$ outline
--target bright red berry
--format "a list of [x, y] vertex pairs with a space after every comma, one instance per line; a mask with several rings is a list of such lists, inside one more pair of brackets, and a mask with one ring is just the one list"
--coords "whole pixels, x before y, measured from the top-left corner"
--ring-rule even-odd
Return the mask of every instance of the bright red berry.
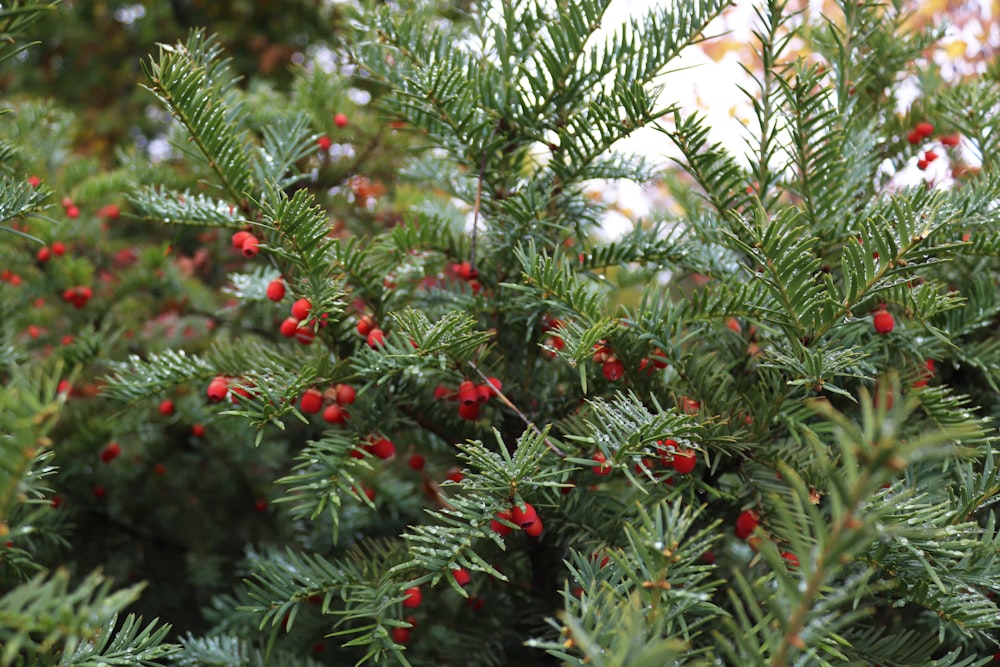
[[603, 363], [602, 368], [602, 372], [605, 378], [609, 381], [616, 381], [622, 378], [624, 374], [624, 363], [619, 359], [612, 357]]
[[415, 471], [419, 471], [423, 470], [426, 464], [426, 459], [422, 454], [418, 453], [413, 453], [409, 458], [408, 463], [409, 467]]
[[294, 337], [299, 327], [299, 321], [292, 317], [288, 317], [280, 324], [279, 330], [282, 336], [289, 338]]
[[349, 122], [347, 115], [343, 113], [336, 113], [333, 118], [334, 124], [339, 128], [343, 128], [347, 126]]
[[940, 141], [942, 145], [947, 146], [958, 146], [960, 142], [960, 138], [959, 135], [948, 135], [940, 137]]
[[228, 392], [228, 383], [226, 379], [220, 376], [214, 379], [209, 385], [207, 389], [207, 394], [209, 399], [214, 402], [219, 402], [225, 399]]
[[397, 644], [408, 644], [411, 638], [411, 628], [403, 627], [394, 627], [390, 633], [393, 642]]
[[925, 159], [921, 159], [917, 161], [916, 165], [918, 169], [922, 171], [926, 169], [928, 165], [928, 161]]
[[121, 448], [119, 444], [115, 442], [111, 442], [102, 451], [100, 455], [101, 462], [109, 463], [119, 456], [121, 452]]
[[231, 244], [234, 249], [242, 251], [243, 245], [246, 239], [251, 236], [250, 232], [245, 230], [241, 230], [234, 233], [231, 238]]
[[255, 236], [249, 235], [244, 241], [241, 247], [242, 254], [247, 257], [253, 257], [258, 254], [260, 242]]
[[312, 306], [308, 299], [300, 298], [291, 306], [291, 316], [300, 321], [305, 320], [311, 310]]
[[679, 450], [673, 454], [672, 464], [676, 471], [681, 474], [689, 474], [695, 469], [697, 462], [695, 450]]
[[921, 134], [915, 130], [912, 130], [907, 136], [907, 141], [911, 144], [916, 144], [920, 142], [922, 138]]
[[380, 328], [374, 328], [367, 334], [366, 341], [367, 345], [372, 348], [381, 347], [385, 345], [385, 334]]
[[80, 216], [80, 211], [78, 207], [74, 205], [70, 205], [65, 211], [68, 218], [72, 219], [76, 219]]
[[44, 246], [38, 250], [36, 254], [36, 258], [39, 262], [44, 263], [48, 261], [51, 257], [51, 251], [49, 247]]
[[940, 156], [936, 152], [932, 150], [927, 150], [924, 155], [924, 160], [929, 163], [934, 161]]
[[455, 580], [458, 585], [463, 587], [467, 585], [471, 582], [471, 577], [467, 571], [463, 568], [460, 567], [452, 570], [452, 574]]
[[760, 516], [755, 510], [744, 510], [737, 518], [735, 525], [735, 535], [741, 539], [745, 539], [750, 536], [759, 524]]
[[421, 605], [422, 599], [422, 592], [418, 586], [408, 588], [404, 592], [404, 598], [402, 604], [403, 608], [417, 608]]
[[396, 449], [393, 442], [385, 438], [379, 438], [368, 447], [368, 451], [380, 459], [389, 459], [395, 455]]
[[531, 537], [539, 537], [543, 531], [543, 525], [542, 520], [538, 519], [530, 525], [523, 529], [525, 534]]
[[497, 513], [496, 518], [491, 520], [490, 527], [492, 531], [498, 534], [502, 537], [507, 537], [513, 529], [512, 527], [497, 520], [500, 519], [507, 521], [512, 521], [510, 511], [501, 511]]
[[35, 188], [39, 187], [41, 183], [41, 179], [37, 176], [31, 174], [27, 179], [27, 181], [31, 187]]
[[354, 403], [356, 398], [356, 390], [351, 385], [343, 384], [337, 385], [336, 394], [336, 402], [341, 405], [350, 405]]
[[274, 302], [279, 302], [284, 298], [286, 291], [286, 286], [282, 278], [276, 278], [269, 283], [266, 291], [266, 295], [268, 299]]
[[458, 407], [458, 414], [463, 420], [474, 421], [479, 418], [480, 411], [480, 407], [478, 403], [470, 403], [472, 404], [461, 403]]
[[515, 505], [510, 512], [509, 520], [523, 529], [526, 529], [540, 519], [534, 507], [529, 503], [524, 503], [524, 509]]
[[375, 328], [375, 323], [372, 317], [366, 314], [361, 316], [356, 326], [356, 329], [359, 335], [367, 337], [371, 331]]
[[321, 151], [325, 153], [329, 150], [332, 145], [332, 141], [330, 137], [326, 135], [321, 135], [317, 140], [317, 145]]
[[206, 430], [204, 424], [197, 423], [191, 426], [191, 436], [199, 438], [204, 437]]
[[332, 424], [342, 424], [346, 423], [349, 414], [339, 405], [335, 404], [331, 404], [324, 409], [322, 416], [325, 421]]
[[591, 468], [595, 474], [602, 476], [610, 474], [611, 470], [611, 466], [606, 463], [606, 456], [601, 452], [597, 452], [592, 456], [592, 460], [596, 461], [600, 464]]
[[169, 399], [166, 399], [161, 402], [159, 406], [159, 410], [160, 414], [167, 417], [173, 415], [175, 411], [175, 405], [173, 401]]
[[880, 306], [875, 312], [873, 316], [873, 324], [877, 333], [884, 335], [893, 331], [895, 324], [893, 316], [884, 306]]
[[302, 411], [309, 414], [317, 414], [323, 407], [323, 397], [321, 393], [314, 389], [307, 389], [302, 395], [300, 401], [300, 406]]
[[918, 122], [915, 126], [914, 130], [922, 137], [928, 137], [932, 135], [934, 131], [934, 128], [932, 124], [928, 122]]

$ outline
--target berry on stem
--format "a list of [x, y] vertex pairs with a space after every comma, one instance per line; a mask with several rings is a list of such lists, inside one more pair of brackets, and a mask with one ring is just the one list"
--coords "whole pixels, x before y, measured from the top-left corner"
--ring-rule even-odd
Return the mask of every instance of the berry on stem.
[[300, 406], [302, 411], [309, 414], [315, 414], [320, 412], [323, 407], [323, 396], [317, 389], [307, 389], [302, 395], [300, 401]]
[[601, 452], [597, 452], [592, 456], [592, 460], [596, 461], [600, 464], [592, 467], [593, 472], [598, 475], [603, 476], [610, 474], [611, 470], [611, 466], [606, 463], [606, 456]]
[[300, 321], [305, 320], [311, 310], [312, 306], [309, 300], [304, 298], [300, 298], [291, 306], [291, 316]]
[[405, 608], [417, 608], [421, 605], [422, 599], [422, 593], [419, 587], [415, 586], [409, 588], [404, 591], [404, 599], [401, 605]]
[[380, 328], [374, 328], [367, 334], [366, 341], [367, 345], [372, 348], [381, 347], [385, 346], [385, 334]]
[[692, 450], [679, 450], [674, 453], [672, 463], [675, 470], [681, 474], [690, 474], [695, 468], [697, 464], [696, 453]]
[[266, 295], [268, 299], [274, 302], [279, 302], [284, 298], [286, 291], [286, 287], [282, 278], [276, 278], [269, 283], [266, 291]]

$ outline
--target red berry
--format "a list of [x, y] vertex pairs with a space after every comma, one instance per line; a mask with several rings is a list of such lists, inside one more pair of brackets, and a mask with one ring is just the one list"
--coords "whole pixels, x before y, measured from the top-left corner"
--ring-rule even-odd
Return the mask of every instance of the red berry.
[[452, 467], [448, 472], [446, 479], [456, 483], [460, 482], [464, 479], [464, 475], [461, 470], [456, 467]]
[[191, 426], [191, 436], [199, 438], [204, 437], [206, 430], [204, 424], [197, 423]]
[[161, 476], [166, 473], [166, 466], [162, 463], [157, 463], [154, 467], [154, 473]]
[[920, 122], [915, 125], [915, 131], [922, 137], [928, 137], [932, 135], [934, 131], [934, 128], [932, 124], [928, 122]]
[[451, 396], [452, 392], [446, 387], [442, 385], [438, 385], [434, 391], [434, 400], [442, 400]]
[[173, 401], [169, 399], [165, 399], [160, 403], [159, 407], [159, 411], [161, 415], [166, 416], [170, 416], [174, 414], [175, 410], [175, 405]]
[[394, 627], [391, 632], [391, 638], [394, 643], [399, 644], [408, 644], [411, 638], [411, 628], [403, 627]]
[[494, 377], [488, 377], [486, 383], [492, 389], [491, 393], [494, 395], [499, 395], [502, 389], [502, 384], [500, 380]]
[[302, 298], [294, 303], [291, 308], [291, 316], [300, 321], [301, 321], [306, 319], [312, 307], [308, 299]]
[[696, 454], [693, 450], [679, 450], [673, 454], [672, 464], [676, 471], [681, 474], [689, 474], [695, 469], [697, 461]]
[[673, 457], [678, 448], [678, 444], [675, 440], [669, 439], [657, 440], [657, 449], [661, 462], [665, 466], [673, 466]]
[[489, 385], [480, 385], [476, 387], [477, 399], [478, 403], [483, 403], [487, 402], [494, 392], [492, 387]]
[[119, 456], [121, 452], [121, 448], [119, 444], [115, 442], [111, 442], [102, 451], [100, 455], [101, 462], [109, 463]]
[[460, 567], [452, 570], [452, 574], [455, 580], [458, 585], [463, 587], [469, 584], [471, 580], [471, 577], [467, 571], [463, 568]]
[[912, 130], [907, 136], [907, 141], [911, 144], [916, 144], [920, 142], [922, 138], [921, 134], [915, 130]]
[[314, 330], [308, 327], [302, 327], [300, 326], [296, 328], [294, 335], [295, 339], [301, 344], [306, 345], [310, 345], [314, 340], [316, 335]]
[[228, 392], [228, 384], [225, 378], [218, 377], [209, 384], [207, 390], [207, 394], [210, 400], [214, 402], [218, 402], [224, 400]]
[[523, 529], [525, 534], [531, 537], [539, 537], [543, 531], [543, 525], [542, 520], [538, 519], [529, 526]]
[[66, 248], [64, 243], [60, 241], [55, 241], [51, 246], [51, 250], [54, 255], [58, 256], [62, 256], [65, 254]]
[[38, 261], [43, 263], [48, 261], [51, 257], [51, 251], [49, 247], [44, 246], [38, 250], [36, 254], [36, 258]]
[[750, 536], [759, 524], [759, 514], [754, 510], [744, 510], [737, 518], [735, 525], [735, 535], [741, 539], [745, 539]]
[[930, 150], [925, 152], [924, 156], [924, 160], [929, 163], [935, 161], [939, 156], [934, 150]]
[[234, 249], [242, 251], [243, 245], [246, 239], [251, 236], [251, 233], [245, 230], [241, 230], [234, 233], [231, 238], [231, 243]]
[[789, 568], [794, 568], [799, 566], [799, 561], [797, 557], [793, 553], [788, 551], [781, 552], [781, 556], [785, 561]]
[[368, 447], [368, 451], [380, 459], [388, 459], [394, 456], [396, 451], [394, 443], [386, 438], [379, 438]]
[[65, 211], [67, 216], [71, 219], [76, 219], [80, 216], [80, 211], [78, 207], [74, 205], [70, 205]]
[[356, 329], [359, 335], [367, 337], [371, 331], [375, 328], [375, 323], [373, 319], [370, 315], [364, 315], [359, 318]]
[[268, 299], [274, 302], [279, 302], [284, 298], [286, 291], [286, 286], [282, 278], [276, 278], [269, 283], [266, 291], [266, 295]]
[[614, 358], [610, 358], [602, 364], [602, 372], [605, 378], [609, 381], [618, 381], [624, 374], [624, 364], [620, 359]]
[[96, 499], [101, 500], [106, 496], [107, 492], [106, 488], [102, 485], [98, 484], [93, 487], [93, 494]]
[[510, 521], [523, 529], [526, 529], [539, 520], [537, 512], [531, 504], [525, 502], [523, 511], [519, 506], [514, 505], [510, 513]]
[[687, 397], [683, 397], [681, 405], [682, 409], [686, 414], [693, 415], [698, 413], [701, 407], [700, 402]]
[[511, 516], [509, 511], [501, 511], [496, 514], [497, 518], [491, 520], [490, 527], [492, 531], [498, 534], [502, 537], [507, 537], [513, 529], [512, 527], [501, 522], [497, 519], [502, 519], [507, 521], [511, 521]]
[[114, 204], [109, 204], [100, 208], [97, 212], [97, 216], [112, 220], [117, 220], [120, 216], [120, 207]]
[[339, 128], [345, 128], [348, 124], [349, 120], [346, 114], [342, 113], [336, 113], [333, 118], [334, 124]]
[[597, 452], [592, 456], [592, 460], [596, 461], [601, 465], [595, 466], [592, 469], [595, 474], [602, 476], [610, 474], [611, 470], [611, 466], [606, 463], [606, 456], [601, 452]]
[[347, 422], [348, 414], [340, 405], [332, 404], [324, 408], [322, 416], [325, 421], [332, 424], [343, 424]]
[[321, 152], [328, 152], [332, 145], [332, 141], [329, 136], [325, 135], [321, 135], [317, 140], [317, 144]]
[[873, 316], [873, 324], [877, 333], [882, 334], [886, 334], [893, 331], [895, 323], [892, 314], [886, 310], [884, 306], [880, 306], [875, 312]]
[[356, 390], [351, 385], [343, 384], [337, 385], [336, 394], [336, 402], [341, 405], [350, 405], [354, 403], [356, 398]]
[[458, 414], [463, 420], [474, 421], [479, 418], [480, 411], [480, 407], [478, 403], [470, 403], [472, 404], [461, 403], [458, 407]]
[[323, 397], [321, 393], [314, 389], [309, 389], [302, 394], [300, 401], [300, 406], [302, 411], [309, 414], [317, 414], [323, 407]]
[[385, 334], [380, 328], [374, 328], [367, 334], [366, 341], [367, 345], [372, 348], [381, 347], [385, 345]]
[[419, 471], [424, 469], [426, 462], [425, 457], [418, 453], [413, 453], [409, 458], [408, 464], [410, 468], [416, 471]]
[[268, 502], [263, 499], [259, 499], [255, 501], [255, 510], [259, 513], [263, 513], [267, 511], [268, 507]]
[[248, 235], [244, 241], [241, 247], [242, 254], [247, 257], [253, 257], [258, 254], [260, 242], [254, 235]]
[[917, 166], [919, 170], [924, 170], [926, 169], [928, 165], [928, 161], [924, 159], [923, 159], [918, 160], [916, 167]]
[[70, 394], [73, 388], [72, 385], [69, 381], [64, 379], [65, 380], [61, 380], [57, 386], [57, 393], [64, 394]]
[[949, 135], [940, 137], [940, 141], [942, 145], [949, 146], [958, 146], [960, 142], [960, 138], [959, 135]]
[[282, 336], [289, 338], [294, 337], [299, 327], [299, 321], [292, 317], [288, 317], [280, 324], [279, 330]]
[[31, 174], [27, 179], [27, 181], [31, 187], [35, 188], [39, 187], [41, 183], [41, 179], [37, 176]]
[[409, 588], [404, 591], [404, 599], [401, 605], [405, 608], [416, 608], [420, 606], [422, 601], [422, 593], [419, 587], [414, 586]]

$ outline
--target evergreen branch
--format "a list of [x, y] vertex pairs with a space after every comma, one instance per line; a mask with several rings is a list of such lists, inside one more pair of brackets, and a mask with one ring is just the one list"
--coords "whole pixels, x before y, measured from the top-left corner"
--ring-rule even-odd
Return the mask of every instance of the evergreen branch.
[[[35, 188], [26, 182], [15, 182], [6, 176], [0, 174], [0, 224], [5, 223], [15, 218], [22, 217], [40, 209], [49, 195], [49, 191], [44, 187]], [[12, 232], [16, 231], [4, 226], [0, 228], [5, 231]]]
[[241, 228], [248, 224], [241, 212], [234, 204], [198, 193], [194, 194], [188, 192], [164, 191], [155, 187], [143, 186], [129, 192], [127, 196], [129, 201], [137, 210], [142, 219], [170, 224], [195, 225], [228, 228]]
[[270, 183], [279, 188], [287, 188], [303, 177], [292, 170], [295, 164], [317, 151], [316, 136], [311, 132], [309, 117], [302, 112], [291, 116], [279, 116], [262, 128], [262, 143], [254, 154], [253, 167], [257, 183]]
[[[61, 569], [53, 572], [43, 572], [0, 597], [0, 637], [3, 641], [0, 663], [5, 666], [21, 664], [20, 657], [45, 655], [60, 645], [64, 655], [75, 655], [81, 650], [86, 657], [86, 644], [90, 639], [111, 631], [117, 614], [137, 599], [143, 586], [139, 585], [112, 593], [110, 580], [93, 571], [75, 586], [71, 587], [69, 571]], [[152, 646], [151, 637], [161, 642], [166, 633], [165, 629], [153, 632], [151, 625], [142, 633], [141, 645], [154, 659], [172, 652], [172, 647], [163, 647], [162, 652]], [[131, 642], [129, 635], [134, 626], [127, 622], [128, 632], [119, 634], [111, 643], [117, 646], [120, 641]]]
[[248, 154], [248, 138], [235, 121], [236, 109], [229, 106], [227, 97], [233, 82], [224, 62], [219, 62], [221, 48], [214, 36], [206, 37], [202, 31], [192, 31], [186, 43], [179, 43], [173, 46], [160, 45], [159, 58], [141, 63], [144, 73], [151, 84], [148, 88], [166, 107], [180, 123], [232, 201], [242, 203], [254, 191]]
[[129, 614], [116, 632], [117, 614], [111, 618], [96, 640], [80, 643], [72, 654], [63, 656], [59, 665], [87, 667], [102, 667], [106, 665], [143, 666], [154, 666], [164, 664], [160, 660], [165, 657], [174, 655], [180, 648], [176, 645], [163, 643], [170, 630], [170, 625], [157, 626], [159, 622], [157, 618], [147, 626], [142, 628], [142, 618]]

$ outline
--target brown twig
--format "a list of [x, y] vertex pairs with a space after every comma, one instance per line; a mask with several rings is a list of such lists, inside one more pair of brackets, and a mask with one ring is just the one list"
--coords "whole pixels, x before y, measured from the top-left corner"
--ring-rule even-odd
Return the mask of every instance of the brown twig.
[[[499, 389], [491, 386], [493, 391], [498, 397], [502, 403], [518, 415], [528, 428], [544, 439], [544, 445], [560, 458], [566, 458], [567, 455], [546, 436], [542, 432], [508, 397]], [[468, 365], [482, 378], [485, 383], [489, 384], [489, 378], [478, 368], [474, 362], [469, 361]]]

